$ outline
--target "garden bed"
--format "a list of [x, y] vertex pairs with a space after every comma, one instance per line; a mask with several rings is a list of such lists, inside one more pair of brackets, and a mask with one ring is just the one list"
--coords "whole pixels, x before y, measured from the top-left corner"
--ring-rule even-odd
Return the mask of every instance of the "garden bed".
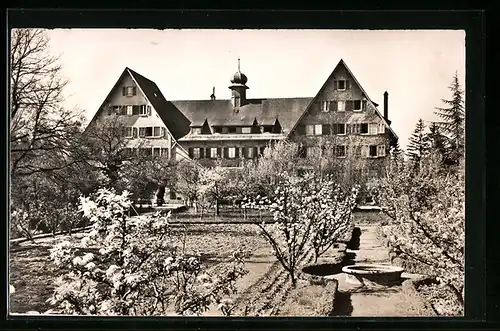
[[[9, 263], [9, 283], [15, 287], [15, 292], [10, 296], [9, 305], [9, 312], [24, 313], [30, 311], [37, 311], [43, 313], [52, 308], [46, 301], [53, 293], [55, 279], [60, 275], [60, 271], [51, 262], [49, 256], [54, 243], [64, 240], [79, 240], [80, 235], [66, 236], [60, 236], [38, 239], [35, 243], [27, 242], [21, 243], [13, 251], [11, 248]], [[188, 250], [203, 252], [202, 258], [209, 266], [214, 265], [223, 260], [241, 246], [246, 247], [251, 253], [247, 267], [251, 267], [253, 274], [261, 274], [266, 272], [272, 264], [274, 260], [267, 243], [260, 235], [259, 229], [252, 225], [242, 225], [235, 228], [230, 225], [192, 225], [179, 227], [173, 226], [173, 231], [180, 233], [187, 229], [186, 243]], [[253, 283], [255, 277], [247, 275], [237, 283], [238, 290], [243, 291]], [[178, 235], [174, 243], [181, 243], [182, 236]]]

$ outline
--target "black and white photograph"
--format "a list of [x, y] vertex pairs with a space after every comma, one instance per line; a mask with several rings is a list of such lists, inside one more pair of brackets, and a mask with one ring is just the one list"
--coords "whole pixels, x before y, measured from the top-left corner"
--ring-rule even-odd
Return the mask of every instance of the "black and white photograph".
[[9, 315], [159, 316], [278, 317], [413, 317], [464, 316], [465, 270], [465, 119], [466, 31], [460, 30], [179, 29], [15, 28], [10, 31], [9, 81], [10, 89], [10, 197], [8, 291]]

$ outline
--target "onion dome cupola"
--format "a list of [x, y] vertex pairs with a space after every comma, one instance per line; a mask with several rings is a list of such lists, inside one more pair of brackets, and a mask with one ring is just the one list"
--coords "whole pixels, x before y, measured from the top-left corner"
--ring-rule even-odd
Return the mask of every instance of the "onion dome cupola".
[[232, 84], [229, 88], [232, 92], [232, 98], [233, 107], [238, 107], [243, 106], [246, 102], [246, 91], [249, 87], [246, 84], [248, 80], [246, 75], [241, 72], [240, 67], [240, 59], [238, 59], [238, 71], [234, 74], [230, 80]]

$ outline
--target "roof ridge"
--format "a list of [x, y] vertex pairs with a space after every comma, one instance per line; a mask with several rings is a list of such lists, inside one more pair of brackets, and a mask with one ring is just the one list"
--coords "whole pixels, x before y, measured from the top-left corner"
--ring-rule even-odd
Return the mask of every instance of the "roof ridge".
[[[278, 97], [276, 98], [272, 97], [270, 98], [247, 98], [248, 101], [257, 100], [283, 100], [302, 99], [311, 99], [315, 97]], [[180, 100], [170, 100], [168, 101], [175, 102], [197, 102], [208, 101], [212, 102], [223, 101], [231, 101], [231, 99], [218, 99], [214, 100], [208, 99], [182, 99]]]
[[155, 82], [152, 80], [140, 74], [136, 71], [128, 67], [126, 67], [126, 71], [127, 70], [133, 75], [135, 75], [151, 83], [152, 83], [157, 86]]

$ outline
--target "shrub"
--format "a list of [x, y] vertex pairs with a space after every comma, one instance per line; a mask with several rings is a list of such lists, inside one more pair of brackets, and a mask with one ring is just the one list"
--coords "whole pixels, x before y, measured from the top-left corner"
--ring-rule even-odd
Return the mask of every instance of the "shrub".
[[91, 198], [81, 198], [81, 211], [93, 224], [93, 228], [78, 242], [73, 243], [66, 241], [58, 243], [51, 251], [51, 260], [67, 272], [57, 279], [54, 295], [49, 301], [60, 309], [63, 313], [99, 315], [163, 315], [173, 312], [184, 315], [201, 314], [213, 303], [225, 303], [220, 307], [224, 313], [229, 313], [227, 301], [222, 301], [224, 297], [235, 291], [234, 282], [245, 273], [242, 263], [240, 252], [235, 252], [232, 260], [209, 270], [200, 262], [199, 254], [188, 254], [183, 246], [179, 247], [170, 244], [169, 217], [128, 217], [127, 212], [131, 205], [128, 192], [117, 195], [106, 189], [101, 189]]
[[421, 264], [430, 276], [436, 277], [441, 284], [448, 287], [457, 306], [463, 307], [464, 293], [464, 264], [465, 188], [464, 171], [450, 172], [440, 169], [441, 160], [431, 155], [422, 161], [417, 169], [409, 168], [393, 173], [383, 184], [382, 202], [392, 219], [387, 229], [387, 236], [390, 244], [401, 258]]

